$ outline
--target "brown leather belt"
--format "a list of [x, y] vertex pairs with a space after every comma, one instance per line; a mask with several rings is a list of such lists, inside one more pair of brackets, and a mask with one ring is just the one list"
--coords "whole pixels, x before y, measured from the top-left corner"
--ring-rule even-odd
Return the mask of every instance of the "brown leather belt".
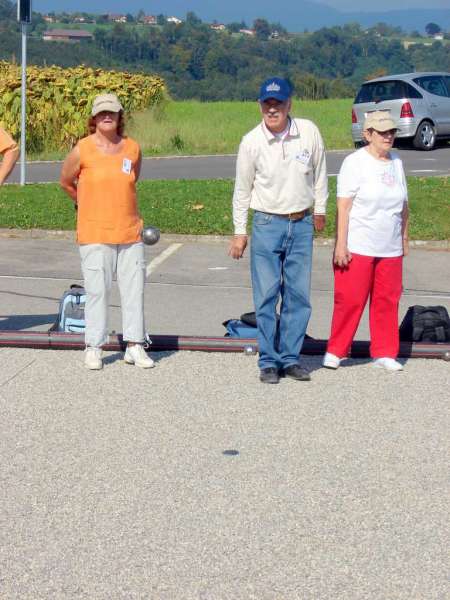
[[308, 208], [301, 211], [284, 214], [272, 213], [265, 213], [268, 214], [273, 215], [279, 217], [292, 221], [296, 221], [301, 220], [307, 216], [311, 214], [311, 209]]

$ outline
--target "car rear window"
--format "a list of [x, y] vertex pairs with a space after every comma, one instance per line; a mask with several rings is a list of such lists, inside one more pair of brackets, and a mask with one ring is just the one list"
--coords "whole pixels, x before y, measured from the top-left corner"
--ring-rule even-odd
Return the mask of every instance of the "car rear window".
[[371, 102], [375, 102], [375, 103], [388, 100], [394, 100], [408, 98], [422, 98], [421, 94], [414, 88], [406, 82], [399, 80], [389, 80], [385, 81], [375, 82], [363, 84], [355, 100], [355, 104]]

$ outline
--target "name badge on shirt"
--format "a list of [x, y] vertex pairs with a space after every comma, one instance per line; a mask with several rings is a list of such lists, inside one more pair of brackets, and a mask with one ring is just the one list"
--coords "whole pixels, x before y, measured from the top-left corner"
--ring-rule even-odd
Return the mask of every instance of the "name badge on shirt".
[[126, 174], [130, 174], [131, 172], [132, 166], [132, 162], [130, 159], [126, 158], [123, 159], [122, 172]]
[[309, 164], [310, 157], [310, 153], [306, 148], [299, 153], [295, 155], [295, 160], [305, 165]]

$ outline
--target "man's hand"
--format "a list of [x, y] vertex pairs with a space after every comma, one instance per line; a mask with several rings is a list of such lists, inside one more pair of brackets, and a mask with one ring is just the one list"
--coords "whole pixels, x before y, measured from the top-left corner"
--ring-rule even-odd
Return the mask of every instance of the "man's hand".
[[237, 259], [242, 258], [247, 245], [248, 237], [247, 235], [235, 235], [230, 242], [228, 253], [232, 258]]
[[325, 227], [326, 221], [326, 215], [322, 214], [314, 214], [313, 216], [314, 230], [318, 232], [322, 231]]

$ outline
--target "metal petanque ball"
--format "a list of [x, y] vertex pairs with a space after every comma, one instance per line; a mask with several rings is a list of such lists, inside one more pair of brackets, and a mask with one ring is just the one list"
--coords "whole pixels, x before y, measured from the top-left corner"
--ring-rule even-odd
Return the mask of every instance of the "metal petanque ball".
[[243, 349], [245, 355], [255, 355], [257, 352], [255, 347], [250, 345], [248, 345], [244, 347], [244, 351]]
[[449, 351], [445, 352], [442, 356], [443, 360], [448, 361], [450, 361], [450, 352]]
[[141, 235], [142, 240], [144, 244], [149, 245], [154, 245], [159, 241], [160, 237], [160, 231], [157, 227], [149, 226], [143, 229]]

